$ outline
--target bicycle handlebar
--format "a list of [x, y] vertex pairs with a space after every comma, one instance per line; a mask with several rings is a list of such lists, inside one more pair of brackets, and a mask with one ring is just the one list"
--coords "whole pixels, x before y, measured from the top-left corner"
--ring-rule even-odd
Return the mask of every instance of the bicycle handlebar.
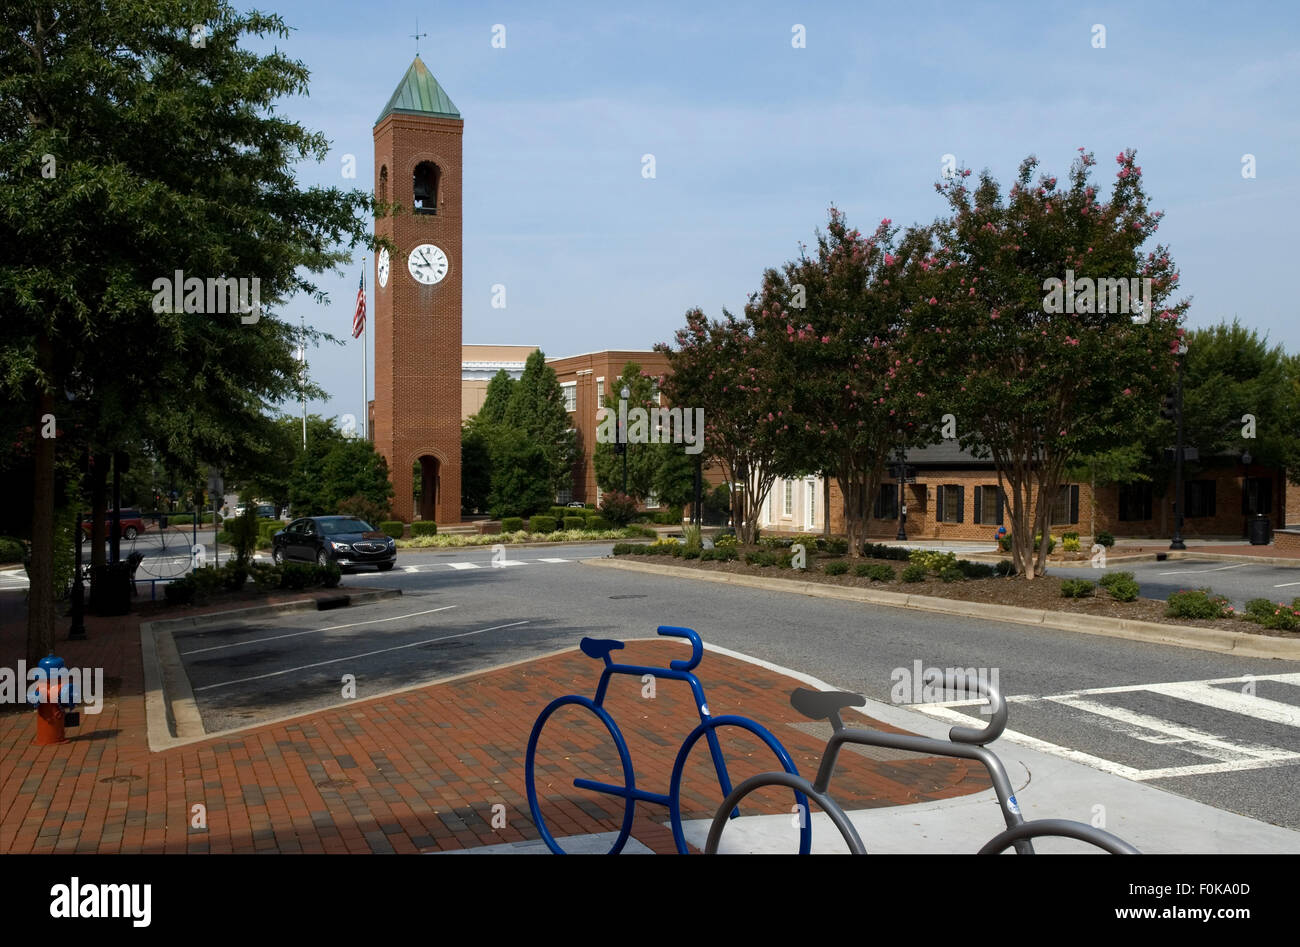
[[685, 672], [694, 669], [701, 661], [703, 654], [702, 642], [697, 632], [689, 628], [674, 626], [658, 626], [657, 633], [662, 636], [673, 636], [687, 639], [692, 644], [692, 657], [688, 660], [670, 660], [669, 665], [671, 669]]
[[[949, 739], [953, 742], [983, 746], [994, 741], [1002, 734], [1008, 720], [1008, 711], [1006, 703], [998, 688], [979, 678], [972, 680], [963, 675], [963, 682], [968, 686], [973, 683], [980, 696], [986, 697], [992, 710], [989, 722], [982, 728], [955, 726], [949, 730]], [[958, 676], [950, 670], [945, 676], [945, 690], [954, 690]]]

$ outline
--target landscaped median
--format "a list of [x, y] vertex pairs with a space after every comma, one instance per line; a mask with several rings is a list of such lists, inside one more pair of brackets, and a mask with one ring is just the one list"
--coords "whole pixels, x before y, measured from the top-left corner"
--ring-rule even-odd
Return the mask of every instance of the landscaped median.
[[459, 547], [522, 544], [554, 543], [604, 542], [657, 537], [654, 530], [647, 527], [633, 525], [623, 529], [593, 530], [555, 530], [544, 532], [521, 530], [484, 535], [462, 534], [449, 534], [427, 535], [396, 541], [399, 548]]
[[[1140, 598], [1131, 573], [1101, 573], [1101, 583], [1041, 576], [1031, 580], [1009, 575], [1007, 566], [973, 563], [948, 553], [867, 544], [866, 557], [854, 561], [809, 541], [802, 550], [759, 546], [724, 546], [710, 550], [663, 540], [647, 545], [617, 544], [614, 559], [586, 560], [587, 565], [609, 566], [760, 588], [903, 607], [1165, 643], [1248, 656], [1300, 659], [1300, 598], [1290, 605], [1254, 600], [1242, 616], [1207, 590], [1185, 590], [1164, 601]], [[802, 552], [804, 568], [794, 568]]]

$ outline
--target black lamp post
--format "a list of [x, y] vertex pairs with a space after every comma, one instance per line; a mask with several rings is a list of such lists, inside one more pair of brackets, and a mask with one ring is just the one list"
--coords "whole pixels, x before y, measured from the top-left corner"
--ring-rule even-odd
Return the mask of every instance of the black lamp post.
[[624, 408], [624, 417], [620, 419], [620, 445], [623, 456], [623, 467], [622, 492], [627, 495], [628, 468], [626, 418], [626, 403], [630, 396], [629, 387], [623, 386], [620, 393]]
[[1183, 432], [1183, 364], [1188, 348], [1185, 342], [1180, 340], [1178, 350], [1177, 377], [1175, 403], [1176, 434], [1174, 532], [1169, 549], [1174, 550], [1185, 550], [1186, 546], [1182, 536], [1184, 508], [1183, 457], [1184, 453]]

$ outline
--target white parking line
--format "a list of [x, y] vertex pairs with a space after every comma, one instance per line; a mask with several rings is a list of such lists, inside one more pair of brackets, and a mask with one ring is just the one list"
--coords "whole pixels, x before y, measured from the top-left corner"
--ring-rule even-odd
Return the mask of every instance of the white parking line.
[[1157, 573], [1160, 575], [1170, 575], [1193, 574], [1209, 573], [1241, 568], [1249, 563], [1240, 563], [1230, 565], [1208, 569], [1188, 570], [1180, 570]]
[[457, 607], [453, 605], [397, 616], [314, 629], [257, 639], [250, 639], [239, 642], [182, 652], [182, 656], [197, 654], [234, 647], [294, 637], [302, 635], [342, 629], [391, 621], [439, 612]]
[[1300, 585], [1300, 582], [1290, 582], [1278, 584], [1273, 586], [1275, 588], [1279, 588]]
[[565, 563], [571, 561], [563, 558], [540, 558], [536, 561], [547, 563]]
[[197, 687], [195, 691], [204, 691], [282, 675], [344, 661], [358, 660], [362, 658], [432, 643], [480, 634], [490, 631], [527, 624], [527, 619], [468, 632], [419, 641], [344, 657], [333, 659], [245, 678]]
[[455, 570], [463, 570], [476, 569], [480, 568], [479, 563], [469, 562], [452, 562], [444, 564]]

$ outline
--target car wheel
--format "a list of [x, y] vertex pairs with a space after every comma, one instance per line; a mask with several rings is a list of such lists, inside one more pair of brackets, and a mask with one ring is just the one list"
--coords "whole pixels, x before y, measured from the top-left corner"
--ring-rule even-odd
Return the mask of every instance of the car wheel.
[[271, 556], [273, 563], [277, 566], [282, 565], [284, 561], [283, 551], [278, 547], [274, 547]]
[[135, 527], [127, 527], [124, 532], [124, 537], [128, 540], [133, 540], [137, 538], [138, 532]]
[[388, 571], [392, 569], [395, 563], [391, 561], [387, 562], [378, 563], [377, 567], [379, 571]]
[[328, 565], [331, 559], [323, 549], [318, 551], [316, 558], [317, 565], [323, 567]]

